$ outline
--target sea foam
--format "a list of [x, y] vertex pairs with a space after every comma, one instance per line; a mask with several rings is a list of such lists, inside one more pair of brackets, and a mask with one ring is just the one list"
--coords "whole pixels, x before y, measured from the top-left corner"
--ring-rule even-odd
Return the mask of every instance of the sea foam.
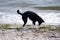
[[[3, 23], [19, 23], [23, 24], [22, 16], [17, 14], [12, 14], [8, 13], [0, 12], [0, 24]], [[45, 22], [45, 24], [60, 24], [60, 13], [38, 13], [38, 14]], [[27, 24], [32, 24], [32, 22], [33, 21], [29, 20], [29, 17], [28, 20]]]

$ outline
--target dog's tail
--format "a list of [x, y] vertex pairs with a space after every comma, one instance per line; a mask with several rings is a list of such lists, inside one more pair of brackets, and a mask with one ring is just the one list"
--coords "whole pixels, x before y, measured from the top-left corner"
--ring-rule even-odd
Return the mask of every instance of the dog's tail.
[[18, 11], [20, 10], [17, 10], [17, 13], [21, 15], [23, 14]]

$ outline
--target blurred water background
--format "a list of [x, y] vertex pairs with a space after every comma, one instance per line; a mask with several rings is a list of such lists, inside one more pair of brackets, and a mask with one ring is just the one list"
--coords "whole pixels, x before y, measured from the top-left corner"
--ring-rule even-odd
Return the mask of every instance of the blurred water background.
[[[31, 11], [36, 12], [41, 18], [42, 16], [42, 18], [45, 22], [45, 24], [55, 24], [53, 25], [58, 24], [60, 24], [60, 0], [0, 0], [0, 24], [7, 23], [16, 23], [23, 24], [22, 17], [21, 15], [18, 15], [16, 11], [17, 11], [18, 8], [21, 12], [22, 13], [26, 11]], [[28, 23], [26, 24], [32, 24], [31, 20], [28, 19]], [[47, 8], [44, 8], [45, 7]]]

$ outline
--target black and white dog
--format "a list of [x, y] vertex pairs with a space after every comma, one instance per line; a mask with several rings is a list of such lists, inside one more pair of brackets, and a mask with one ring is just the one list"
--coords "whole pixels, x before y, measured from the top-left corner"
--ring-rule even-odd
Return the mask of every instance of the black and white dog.
[[37, 20], [39, 25], [45, 21], [35, 13], [31, 11], [27, 11], [22, 14], [18, 9], [17, 12], [17, 13], [23, 16], [22, 17], [22, 18], [24, 22], [23, 27], [24, 27], [27, 22], [27, 18], [29, 18], [32, 22], [35, 26], [35, 23]]

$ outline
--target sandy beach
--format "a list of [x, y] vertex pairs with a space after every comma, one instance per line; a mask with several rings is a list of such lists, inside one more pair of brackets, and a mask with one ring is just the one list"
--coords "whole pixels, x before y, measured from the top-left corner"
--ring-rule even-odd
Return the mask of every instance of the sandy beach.
[[[15, 26], [12, 28], [9, 29], [9, 28], [6, 28], [4, 29], [4, 28], [0, 28], [0, 40], [60, 40], [60, 32], [59, 31], [54, 31], [54, 30], [45, 29], [44, 27], [40, 27], [40, 28], [29, 28], [29, 27], [33, 27], [33, 26], [29, 26], [28, 24], [26, 27], [19, 28], [19, 29], [16, 27]], [[4, 26], [7, 26], [7, 24], [5, 25]], [[1, 27], [1, 24], [0, 27]], [[3, 27], [3, 26], [2, 27]], [[14, 27], [15, 27], [15, 28]], [[54, 28], [53, 28], [54, 29]]]

